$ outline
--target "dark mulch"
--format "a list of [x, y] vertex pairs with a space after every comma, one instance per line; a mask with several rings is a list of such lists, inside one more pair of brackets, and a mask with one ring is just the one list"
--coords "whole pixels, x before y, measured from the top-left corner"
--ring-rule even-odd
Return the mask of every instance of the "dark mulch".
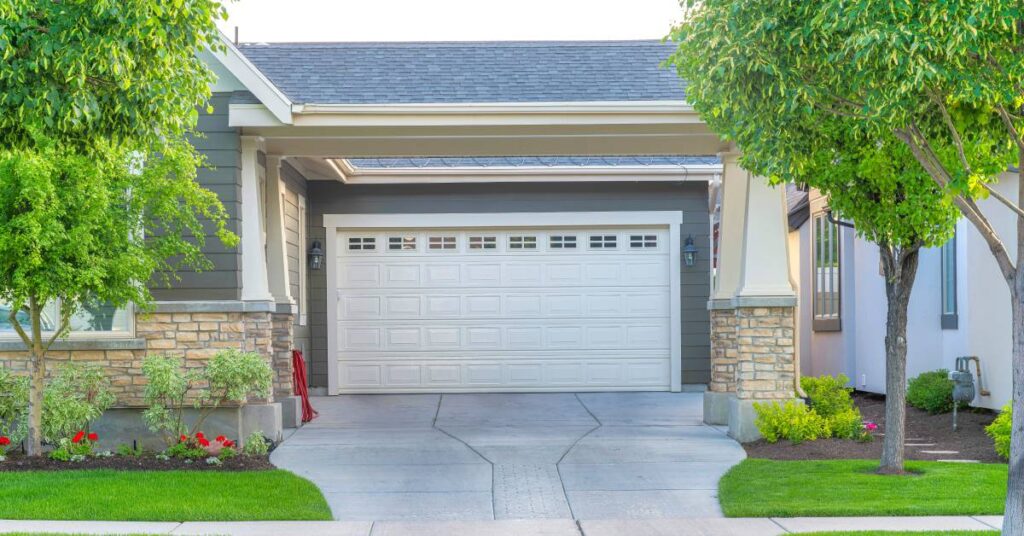
[[103, 469], [145, 471], [192, 470], [239, 471], [258, 471], [275, 469], [267, 456], [261, 457], [239, 456], [225, 460], [221, 465], [209, 465], [203, 459], [193, 460], [189, 464], [187, 460], [174, 458], [166, 461], [155, 458], [154, 453], [138, 457], [125, 456], [99, 457], [88, 458], [80, 462], [66, 462], [54, 460], [47, 457], [25, 457], [11, 452], [5, 461], [0, 463], [0, 472], [11, 471], [47, 471]]
[[[908, 460], [922, 460], [959, 459], [993, 463], [1006, 462], [995, 454], [992, 441], [985, 433], [983, 429], [995, 419], [996, 413], [989, 410], [972, 408], [958, 411], [958, 430], [952, 430], [952, 414], [931, 415], [908, 405], [906, 417], [906, 444], [930, 444], [926, 446], [906, 446], [905, 455]], [[877, 423], [880, 427], [875, 433], [875, 440], [868, 442], [833, 439], [810, 441], [795, 445], [783, 440], [771, 445], [763, 440], [743, 445], [749, 457], [779, 460], [848, 459], [869, 459], [880, 458], [885, 424], [884, 412], [885, 396], [859, 392], [855, 392], [853, 396], [855, 404], [859, 407], [865, 420]], [[957, 451], [957, 454], [932, 454], [921, 451]]]

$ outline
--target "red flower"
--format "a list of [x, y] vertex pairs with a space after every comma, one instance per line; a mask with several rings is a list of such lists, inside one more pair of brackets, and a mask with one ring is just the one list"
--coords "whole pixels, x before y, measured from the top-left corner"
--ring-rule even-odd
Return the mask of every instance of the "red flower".
[[201, 446], [206, 447], [210, 446], [210, 441], [204, 438], [199, 438], [198, 441]]
[[99, 437], [97, 433], [93, 432], [94, 433], [89, 433], [88, 436], [89, 441], [94, 442], [98, 441], [98, 437]]
[[222, 435], [218, 436], [217, 436], [215, 440], [218, 442], [223, 443], [228, 440], [226, 438], [226, 437]]
[[188, 437], [187, 435], [181, 435], [179, 439], [180, 442], [187, 442], [189, 438]]
[[226, 440], [222, 442], [222, 445], [225, 447], [232, 447], [236, 444], [232, 441], [230, 440]]
[[195, 438], [198, 439], [204, 439], [205, 437], [203, 433], [202, 432], [198, 432], [195, 434]]
[[0, 436], [0, 446], [6, 446], [10, 445], [11, 442], [9, 438], [5, 436]]
[[84, 431], [80, 431], [73, 437], [72, 442], [76, 444], [80, 443], [81, 441], [85, 436], [86, 435]]

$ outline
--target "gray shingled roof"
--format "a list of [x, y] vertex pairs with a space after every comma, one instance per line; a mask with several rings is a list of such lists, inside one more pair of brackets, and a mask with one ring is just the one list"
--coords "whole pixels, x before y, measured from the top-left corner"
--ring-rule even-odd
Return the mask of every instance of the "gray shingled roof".
[[242, 44], [238, 49], [295, 103], [325, 104], [516, 102], [626, 101], [684, 100], [685, 85], [672, 69], [659, 66], [673, 50], [673, 44], [657, 41], [572, 42], [330, 43], [302, 43]]
[[556, 157], [540, 156], [523, 156], [521, 157], [428, 157], [406, 158], [353, 158], [348, 160], [354, 168], [373, 169], [418, 168], [479, 167], [545, 167], [566, 166], [576, 167], [655, 166], [717, 165], [721, 161], [715, 156], [560, 156]]

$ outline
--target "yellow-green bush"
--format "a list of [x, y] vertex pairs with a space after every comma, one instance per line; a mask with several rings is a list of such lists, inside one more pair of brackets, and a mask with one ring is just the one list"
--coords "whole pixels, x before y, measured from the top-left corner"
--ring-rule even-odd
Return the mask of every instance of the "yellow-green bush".
[[756, 414], [755, 423], [762, 436], [770, 443], [776, 442], [780, 439], [787, 439], [796, 444], [806, 441], [811, 441], [832, 435], [828, 421], [804, 404], [793, 401], [789, 401], [782, 405], [777, 402], [767, 403], [753, 403]]
[[984, 429], [986, 434], [994, 440], [994, 448], [998, 455], [1005, 459], [1009, 459], [1012, 424], [1012, 402], [1003, 407], [1002, 411], [992, 423]]

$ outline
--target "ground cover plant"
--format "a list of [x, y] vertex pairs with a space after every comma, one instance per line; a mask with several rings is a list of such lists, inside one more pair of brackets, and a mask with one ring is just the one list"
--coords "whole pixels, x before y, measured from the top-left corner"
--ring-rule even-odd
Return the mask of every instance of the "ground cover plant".
[[876, 473], [878, 460], [838, 460], [780, 461], [748, 458], [730, 470], [719, 483], [719, 498], [724, 513], [730, 517], [862, 516], [977, 515], [1002, 515], [1006, 491], [1007, 466], [1003, 464], [967, 464], [940, 462], [907, 462], [908, 475], [881, 475]]

